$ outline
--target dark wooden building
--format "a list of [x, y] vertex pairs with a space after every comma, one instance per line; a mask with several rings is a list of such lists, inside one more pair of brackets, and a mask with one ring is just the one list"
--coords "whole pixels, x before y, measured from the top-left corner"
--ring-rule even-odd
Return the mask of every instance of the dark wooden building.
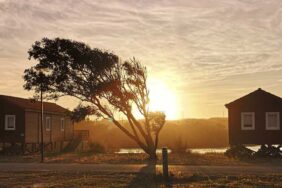
[[[33, 101], [29, 99], [0, 95], [0, 142], [3, 146], [11, 144], [20, 144], [25, 147], [34, 146], [38, 148], [39, 144], [41, 140], [41, 123], [40, 119], [41, 115], [41, 103], [37, 101]], [[66, 114], [67, 110], [64, 108], [54, 103], [44, 102], [44, 110], [43, 123], [44, 131], [43, 137], [45, 145], [50, 145], [55, 149], [59, 147], [61, 148], [69, 141], [73, 138], [73, 124], [70, 119]]]
[[228, 109], [229, 138], [230, 145], [245, 144], [257, 144], [261, 145], [266, 144], [282, 144], [282, 134], [280, 117], [282, 112], [282, 98], [274, 95], [259, 88], [259, 89], [230, 103], [225, 105]]

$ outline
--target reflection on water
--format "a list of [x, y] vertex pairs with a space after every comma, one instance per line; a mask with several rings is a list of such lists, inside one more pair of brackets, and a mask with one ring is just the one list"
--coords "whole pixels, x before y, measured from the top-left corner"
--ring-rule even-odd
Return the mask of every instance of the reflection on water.
[[[222, 148], [199, 148], [191, 149], [189, 150], [193, 153], [198, 153], [202, 154], [209, 153], [223, 153], [230, 147], [226, 147]], [[259, 146], [249, 146], [246, 148], [248, 148], [254, 151], [259, 151], [257, 150], [261, 147]]]
[[[126, 148], [128, 149], [120, 148], [122, 149], [118, 149], [120, 150], [114, 153], [121, 154], [136, 153], [143, 153], [145, 152], [141, 149], [137, 148]], [[162, 149], [157, 149], [156, 153], [157, 152], [158, 153], [162, 153]], [[172, 152], [170, 151], [172, 150], [168, 149], [168, 153]]]
[[[198, 153], [202, 154], [209, 153], [224, 153], [228, 148], [229, 147], [225, 147], [221, 148], [199, 148], [187, 149], [187, 151], [191, 151], [193, 153]], [[126, 148], [128, 149], [123, 148], [116, 152], [114, 152], [120, 154], [137, 153], [143, 153], [145, 152], [141, 149], [137, 148]], [[254, 151], [256, 151], [261, 147], [257, 145], [255, 146], [248, 146], [248, 148]], [[162, 151], [161, 149], [157, 149], [157, 153], [161, 153]], [[168, 153], [172, 152], [170, 151], [172, 150], [168, 149]]]

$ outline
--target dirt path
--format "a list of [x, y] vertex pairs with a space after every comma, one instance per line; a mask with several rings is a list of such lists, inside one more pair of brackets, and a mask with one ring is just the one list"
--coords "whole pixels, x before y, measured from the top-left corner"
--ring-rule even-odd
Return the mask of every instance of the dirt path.
[[[46, 164], [36, 163], [0, 163], [0, 172], [14, 172], [35, 171], [42, 172], [47, 171], [66, 172], [101, 172], [114, 173], [118, 172], [127, 173], [137, 173], [139, 172], [144, 173], [148, 173], [153, 172], [154, 167], [145, 165], [131, 165], [107, 164], [78, 164], [74, 163], [68, 164], [62, 164], [50, 163]], [[282, 166], [194, 166], [176, 165], [172, 165], [168, 168], [175, 173], [190, 174], [200, 173], [206, 175], [254, 175], [277, 174], [282, 174]], [[161, 171], [161, 166], [157, 164], [157, 170]]]

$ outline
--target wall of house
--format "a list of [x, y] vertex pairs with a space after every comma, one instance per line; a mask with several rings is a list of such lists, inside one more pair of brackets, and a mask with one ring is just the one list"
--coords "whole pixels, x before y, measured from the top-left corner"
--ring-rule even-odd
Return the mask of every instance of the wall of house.
[[[243, 100], [231, 106], [228, 111], [229, 117], [229, 142], [231, 145], [236, 144], [282, 144], [282, 128], [281, 124], [282, 120], [282, 106], [281, 102], [275, 98], [268, 97], [266, 98], [250, 98], [246, 100]], [[241, 112], [255, 112], [255, 130], [241, 130]], [[266, 130], [266, 112], [280, 112], [280, 130]]]
[[[15, 105], [8, 103], [4, 100], [0, 100], [0, 142], [6, 142], [15, 143], [24, 142], [25, 135], [25, 131], [24, 122], [25, 122], [24, 118], [25, 118], [24, 114], [24, 110]], [[5, 130], [5, 115], [15, 115], [16, 117], [16, 121], [15, 119], [16, 125], [16, 129], [14, 130]]]
[[[55, 142], [68, 141], [72, 139], [73, 131], [73, 125], [69, 117], [65, 116], [61, 114], [48, 113], [44, 113], [43, 120], [43, 126], [44, 124], [43, 133], [43, 138], [45, 143]], [[26, 134], [25, 141], [27, 143], [40, 143], [41, 139], [41, 116], [40, 112], [25, 111], [25, 121], [26, 125], [25, 134]], [[46, 130], [46, 117], [50, 117], [51, 121], [51, 127], [50, 131]], [[65, 129], [61, 131], [61, 118], [65, 118]]]
[[35, 112], [25, 112], [25, 123], [26, 127], [25, 132], [25, 142], [28, 143], [39, 143], [39, 130], [40, 120], [39, 113]]
[[70, 118], [71, 117], [66, 117], [65, 120], [67, 126], [65, 128], [65, 141], [71, 141], [69, 140], [73, 139], [74, 131], [74, 125]]

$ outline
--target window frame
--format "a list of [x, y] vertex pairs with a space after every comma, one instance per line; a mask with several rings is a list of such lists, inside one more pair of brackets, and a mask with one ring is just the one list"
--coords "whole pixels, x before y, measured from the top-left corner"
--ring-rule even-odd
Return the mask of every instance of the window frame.
[[[255, 112], [241, 112], [241, 130], [244, 130], [242, 131], [247, 130], [255, 130]], [[244, 115], [252, 115], [252, 126], [250, 127], [245, 127], [244, 122]]]
[[[61, 131], [65, 131], [65, 118], [60, 118], [60, 127]], [[63, 123], [62, 124], [62, 122], [63, 122]], [[63, 125], [63, 126], [62, 127], [62, 125]]]
[[[45, 130], [49, 132], [50, 130], [51, 132], [51, 117], [50, 116], [46, 116], [45, 121]], [[46, 120], [49, 120], [49, 125], [47, 128], [48, 122], [47, 124], [48, 121]]]
[[[7, 131], [11, 131], [16, 130], [16, 115], [5, 115], [5, 130]], [[8, 125], [8, 119], [9, 117], [13, 117], [14, 121], [14, 127], [13, 128], [9, 128]]]
[[[265, 115], [265, 129], [268, 130], [280, 130], [280, 112], [266, 112]], [[278, 115], [278, 119], [277, 117], [278, 121], [277, 122], [278, 126], [276, 127], [269, 127], [268, 116], [270, 114], [274, 115], [272, 114]]]

